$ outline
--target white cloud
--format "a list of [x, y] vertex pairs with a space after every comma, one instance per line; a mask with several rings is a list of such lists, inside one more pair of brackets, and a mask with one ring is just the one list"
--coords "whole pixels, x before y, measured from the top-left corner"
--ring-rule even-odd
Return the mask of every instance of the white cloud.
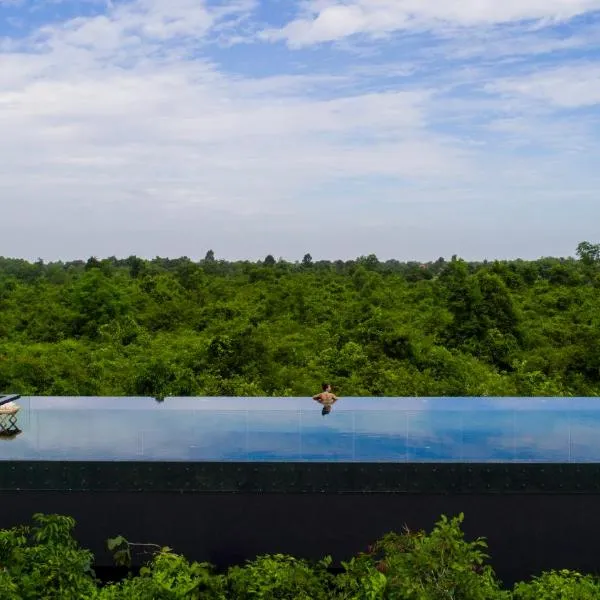
[[314, 0], [308, 3], [305, 14], [289, 23], [279, 30], [267, 30], [262, 35], [269, 39], [282, 39], [294, 47], [339, 40], [356, 34], [379, 35], [402, 30], [424, 30], [449, 26], [465, 27], [514, 23], [521, 21], [549, 21], [566, 20], [591, 11], [600, 10], [600, 0], [387, 0]]
[[[281, 195], [295, 194], [309, 176], [312, 183], [338, 177], [382, 174], [409, 177], [452, 175], [462, 167], [459, 155], [425, 130], [423, 108], [428, 95], [416, 92], [371, 93], [331, 100], [315, 100], [298, 95], [269, 91], [280, 87], [265, 79], [263, 93], [260, 82], [233, 81], [196, 62], [188, 64], [127, 71], [94, 69], [65, 79], [32, 79], [20, 88], [0, 93], [0, 127], [5, 134], [0, 142], [0, 161], [5, 169], [4, 184], [12, 179], [17, 187], [24, 171], [35, 169], [36, 178], [51, 177], [54, 182], [71, 180], [89, 195], [90, 184], [113, 181], [117, 195], [120, 185], [146, 185], [163, 187], [164, 200], [172, 185], [198, 202], [226, 206], [258, 209], [278, 202]], [[54, 193], [59, 194], [65, 190], [55, 183]]]
[[[478, 210], [483, 221], [501, 210], [505, 190], [517, 197], [520, 189], [541, 202], [560, 189], [570, 198], [582, 198], [595, 183], [570, 153], [598, 157], [598, 146], [582, 122], [555, 117], [555, 107], [592, 105], [598, 74], [594, 64], [568, 75], [568, 70], [519, 68], [520, 76], [503, 77], [482, 60], [458, 69], [447, 57], [468, 56], [468, 44], [484, 44], [486, 32], [480, 29], [464, 42], [446, 30], [433, 58], [406, 55], [400, 62], [383, 53], [366, 62], [326, 68], [327, 59], [315, 69], [309, 58], [301, 76], [290, 69], [295, 55], [277, 55], [265, 68], [277, 75], [257, 77], [247, 65], [231, 75], [211, 59], [211, 43], [249, 17], [254, 1], [229, 2], [220, 6], [193, 0], [133, 0], [107, 9], [105, 14], [44, 26], [27, 39], [13, 39], [0, 50], [0, 256], [26, 247], [27, 256], [47, 258], [136, 253], [152, 256], [159, 253], [201, 255], [220, 240], [232, 256], [320, 254], [328, 248], [333, 256], [367, 254], [394, 255], [398, 234], [410, 259], [425, 254], [410, 251], [411, 243], [422, 249], [429, 243], [462, 243], [466, 232], [483, 245], [491, 233], [473, 225]], [[346, 3], [354, 17], [336, 35], [364, 26], [363, 11], [373, 10], [372, 33], [393, 7], [411, 5], [372, 0], [372, 4]], [[542, 143], [555, 154], [550, 158], [516, 157], [511, 152], [527, 143], [537, 151]], [[430, 23], [431, 1], [407, 19]], [[454, 229], [451, 206], [472, 203]], [[559, 95], [575, 84], [578, 105]], [[461, 250], [432, 245], [433, 257]], [[496, 31], [497, 56], [505, 51], [504, 39]], [[503, 14], [514, 14], [523, 9], [510, 1]], [[332, 7], [331, 1], [310, 5], [322, 12]], [[268, 52], [288, 52], [272, 45]], [[331, 222], [337, 235], [328, 235]]]
[[487, 85], [486, 89], [490, 92], [504, 94], [508, 96], [521, 96], [560, 108], [573, 108], [600, 105], [600, 64], [584, 64], [555, 67], [531, 74], [511, 78], [501, 79]]
[[[197, 0], [137, 0], [132, 4], [120, 5], [103, 16], [77, 19], [41, 29], [17, 51], [0, 54], [0, 196], [4, 205], [1, 228], [16, 230], [51, 224], [58, 228], [93, 226], [109, 229], [115, 220], [137, 220], [149, 227], [157, 227], [166, 217], [193, 205], [234, 215], [296, 212], [305, 193], [323, 183], [350, 178], [382, 176], [418, 180], [461, 179], [468, 171], [468, 155], [447, 136], [438, 136], [427, 129], [426, 106], [433, 100], [429, 90], [349, 91], [349, 76], [283, 76], [260, 78], [223, 75], [210, 61], [192, 55], [166, 40], [190, 36], [195, 44], [204, 44], [214, 25], [234, 14], [231, 8], [215, 13]], [[240, 2], [236, 10], [245, 11], [251, 5]]]

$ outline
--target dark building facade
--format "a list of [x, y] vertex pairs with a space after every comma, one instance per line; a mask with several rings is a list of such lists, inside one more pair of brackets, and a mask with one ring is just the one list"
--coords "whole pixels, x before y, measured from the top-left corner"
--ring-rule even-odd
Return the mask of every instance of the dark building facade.
[[267, 553], [279, 552], [317, 559], [329, 554], [341, 561], [362, 550], [386, 532], [408, 528], [429, 530], [441, 515], [465, 514], [464, 528], [467, 538], [487, 537], [492, 565], [506, 584], [552, 568], [571, 568], [589, 572], [597, 572], [596, 542], [600, 534], [600, 465], [596, 464], [404, 463], [400, 464], [334, 463], [212, 463], [0, 461], [0, 529], [27, 522], [35, 512], [69, 514], [77, 520], [76, 535], [81, 543], [95, 552], [99, 567], [113, 564], [106, 547], [106, 538], [121, 534], [131, 541], [166, 545], [190, 558], [224, 567]]

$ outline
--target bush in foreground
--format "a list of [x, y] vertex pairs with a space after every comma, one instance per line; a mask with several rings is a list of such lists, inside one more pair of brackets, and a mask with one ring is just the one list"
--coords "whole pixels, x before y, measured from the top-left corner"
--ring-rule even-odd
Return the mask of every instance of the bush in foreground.
[[[386, 535], [367, 551], [344, 563], [342, 573], [335, 575], [330, 571], [331, 557], [315, 563], [279, 554], [259, 557], [241, 566], [234, 566], [224, 573], [216, 573], [210, 564], [191, 562], [167, 548], [156, 548], [147, 565], [135, 576], [131, 574], [122, 581], [102, 585], [93, 572], [93, 555], [78, 545], [73, 536], [74, 520], [65, 516], [35, 514], [31, 525], [0, 531], [0, 600], [425, 600], [595, 600], [600, 598], [600, 581], [596, 577], [565, 570], [542, 573], [528, 582], [520, 582], [511, 590], [503, 590], [488, 561], [486, 540], [466, 541], [461, 529], [462, 515], [451, 519], [442, 517], [430, 533], [405, 531]], [[119, 565], [130, 562], [132, 544], [120, 536], [108, 542]]]
[[567, 570], [547, 572], [538, 577], [534, 577], [530, 583], [520, 583], [515, 586], [514, 600], [597, 600], [600, 596], [600, 584], [597, 578]]

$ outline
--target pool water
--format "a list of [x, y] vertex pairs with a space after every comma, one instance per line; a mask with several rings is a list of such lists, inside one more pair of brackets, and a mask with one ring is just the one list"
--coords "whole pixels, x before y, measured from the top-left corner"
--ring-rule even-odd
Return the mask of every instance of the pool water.
[[320, 405], [307, 398], [167, 398], [161, 403], [151, 398], [111, 397], [23, 397], [17, 401], [21, 408], [18, 418], [19, 435], [0, 437], [0, 460], [93, 461], [246, 461], [324, 462], [600, 462], [600, 398], [342, 398], [328, 416], [322, 416]]

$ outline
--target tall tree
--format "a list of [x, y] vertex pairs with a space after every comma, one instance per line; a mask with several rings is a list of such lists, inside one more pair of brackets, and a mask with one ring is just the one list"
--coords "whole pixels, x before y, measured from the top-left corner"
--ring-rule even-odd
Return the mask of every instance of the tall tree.
[[593, 244], [586, 241], [582, 241], [577, 247], [576, 253], [580, 260], [587, 266], [594, 265], [600, 263], [600, 244]]

